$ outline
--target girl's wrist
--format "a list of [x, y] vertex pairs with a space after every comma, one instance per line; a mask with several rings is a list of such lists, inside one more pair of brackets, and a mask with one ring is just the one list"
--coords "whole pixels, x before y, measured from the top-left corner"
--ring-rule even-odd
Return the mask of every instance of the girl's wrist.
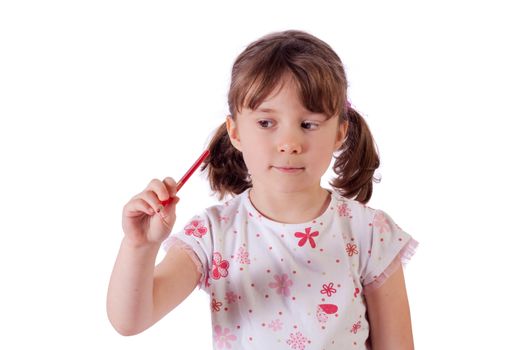
[[128, 238], [130, 237], [125, 236], [122, 241], [122, 246], [129, 249], [139, 251], [153, 251], [157, 252], [160, 248], [162, 242], [138, 242], [135, 240]]

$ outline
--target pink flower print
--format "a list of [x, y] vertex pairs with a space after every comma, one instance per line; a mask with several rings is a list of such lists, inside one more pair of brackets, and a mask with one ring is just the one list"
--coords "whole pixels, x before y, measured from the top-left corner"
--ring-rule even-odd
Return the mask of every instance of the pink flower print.
[[270, 282], [269, 285], [270, 288], [276, 288], [276, 292], [281, 295], [288, 296], [290, 295], [290, 291], [289, 287], [292, 286], [293, 282], [292, 280], [288, 279], [288, 275], [284, 274], [280, 275], [276, 274], [273, 278], [277, 281], [275, 282]]
[[218, 302], [214, 297], [212, 300], [211, 306], [213, 311], [218, 312], [219, 312], [223, 303], [222, 302]]
[[236, 256], [237, 261], [241, 264], [250, 264], [249, 254], [244, 247], [240, 246], [237, 252], [237, 258]]
[[346, 202], [343, 202], [343, 203], [337, 206], [338, 213], [340, 217], [345, 217], [349, 216], [350, 212], [350, 211]]
[[373, 224], [374, 226], [379, 228], [379, 233], [383, 233], [390, 232], [390, 228], [386, 217], [383, 213], [380, 212], [375, 215], [375, 216]]
[[226, 300], [228, 304], [231, 304], [236, 302], [238, 297], [233, 291], [228, 291], [226, 294]]
[[274, 319], [276, 320], [272, 320], [268, 326], [270, 328], [274, 331], [278, 331], [282, 329], [283, 325], [282, 321], [279, 319]]
[[359, 321], [353, 325], [351, 331], [352, 332], [355, 334], [357, 334], [358, 329], [362, 328], [361, 327], [361, 321]]
[[296, 332], [295, 334], [291, 333], [289, 339], [287, 340], [287, 344], [293, 349], [305, 350], [306, 342], [309, 340], [300, 332]]
[[207, 229], [204, 225], [202, 220], [191, 220], [189, 224], [185, 226], [184, 230], [186, 235], [190, 236], [192, 235], [198, 238], [200, 238], [206, 234], [207, 233]]
[[231, 349], [231, 345], [230, 342], [234, 342], [237, 338], [234, 334], [230, 333], [230, 329], [226, 328], [222, 329], [221, 325], [216, 325], [214, 328], [214, 333], [213, 337], [216, 344], [219, 349], [226, 347], [227, 349]]
[[356, 244], [352, 244], [348, 243], [346, 246], [346, 251], [348, 255], [348, 256], [352, 256], [356, 254], [358, 254], [358, 250]]
[[213, 263], [212, 278], [216, 280], [221, 278], [222, 277], [226, 277], [228, 274], [229, 262], [226, 260], [222, 260], [222, 257], [220, 253], [216, 252], [213, 255]]
[[309, 227], [305, 229], [305, 233], [300, 232], [296, 232], [294, 237], [301, 238], [298, 243], [299, 247], [302, 247], [306, 242], [308, 240], [312, 248], [316, 248], [316, 244], [313, 238], [319, 235], [319, 231], [309, 232], [311, 231], [311, 227]]
[[323, 289], [321, 290], [321, 294], [325, 294], [329, 297], [334, 293], [336, 293], [336, 289], [334, 288], [333, 287], [334, 283], [332, 282], [328, 283], [330, 284], [323, 284]]

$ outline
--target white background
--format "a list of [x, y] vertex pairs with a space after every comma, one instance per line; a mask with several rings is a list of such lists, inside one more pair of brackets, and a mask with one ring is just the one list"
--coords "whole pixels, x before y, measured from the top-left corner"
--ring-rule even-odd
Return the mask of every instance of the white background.
[[[193, 2], [155, 1], [6, 1], [0, 2], [0, 233], [0, 349], [52, 348], [57, 349], [212, 349], [208, 299], [205, 293], [197, 290], [176, 310], [142, 334], [132, 337], [119, 336], [106, 318], [105, 303], [108, 281], [123, 233], [121, 227], [122, 206], [154, 178], [180, 177], [203, 149], [209, 137], [227, 113], [226, 98], [232, 61], [250, 42], [270, 32], [287, 29], [304, 29], [329, 43], [343, 60], [348, 74], [350, 100], [368, 121], [380, 152], [382, 182], [376, 185], [369, 206], [387, 211], [399, 225], [421, 243], [405, 272], [411, 306], [415, 344], [418, 349], [486, 349], [523, 348], [522, 333], [525, 289], [520, 285], [523, 273], [522, 246], [525, 229], [523, 222], [523, 136], [525, 64], [523, 11], [511, 1], [368, 2], [298, 1], [198, 1]], [[197, 210], [215, 203], [203, 177], [194, 176], [180, 193], [176, 231]]]

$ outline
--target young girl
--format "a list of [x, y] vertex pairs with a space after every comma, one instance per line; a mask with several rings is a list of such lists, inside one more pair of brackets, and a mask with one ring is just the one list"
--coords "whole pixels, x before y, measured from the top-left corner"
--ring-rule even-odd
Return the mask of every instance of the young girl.
[[[204, 163], [212, 189], [221, 197], [232, 196], [226, 203], [205, 209], [189, 221], [180, 232], [168, 237], [174, 224], [177, 201], [176, 184], [172, 178], [151, 181], [145, 190], [132, 198], [123, 208], [124, 237], [110, 281], [107, 306], [109, 319], [118, 332], [127, 335], [136, 334], [150, 327], [184, 300], [197, 285], [210, 295], [214, 349], [413, 349], [409, 307], [401, 264], [412, 255], [417, 243], [384, 212], [365, 206], [372, 194], [373, 173], [380, 165], [372, 136], [364, 120], [346, 100], [347, 82], [341, 60], [328, 44], [311, 35], [297, 30], [269, 34], [249, 45], [234, 63], [228, 100], [230, 113], [209, 144], [210, 156]], [[335, 177], [329, 189], [321, 188], [320, 181], [335, 154]], [[162, 244], [167, 251], [164, 260], [155, 267], [155, 259]], [[161, 203], [169, 198], [175, 199], [164, 208]]]

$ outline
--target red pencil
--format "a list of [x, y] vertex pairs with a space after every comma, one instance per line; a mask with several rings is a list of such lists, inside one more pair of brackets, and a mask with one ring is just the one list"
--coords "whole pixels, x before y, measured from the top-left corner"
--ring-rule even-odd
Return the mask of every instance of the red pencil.
[[[195, 162], [190, 168], [182, 177], [177, 184], [177, 191], [179, 191], [185, 183], [200, 165], [209, 155], [210, 151], [206, 149]], [[161, 205], [165, 206], [169, 204], [174, 199], [172, 198], [167, 199], [169, 200], [161, 201]]]

